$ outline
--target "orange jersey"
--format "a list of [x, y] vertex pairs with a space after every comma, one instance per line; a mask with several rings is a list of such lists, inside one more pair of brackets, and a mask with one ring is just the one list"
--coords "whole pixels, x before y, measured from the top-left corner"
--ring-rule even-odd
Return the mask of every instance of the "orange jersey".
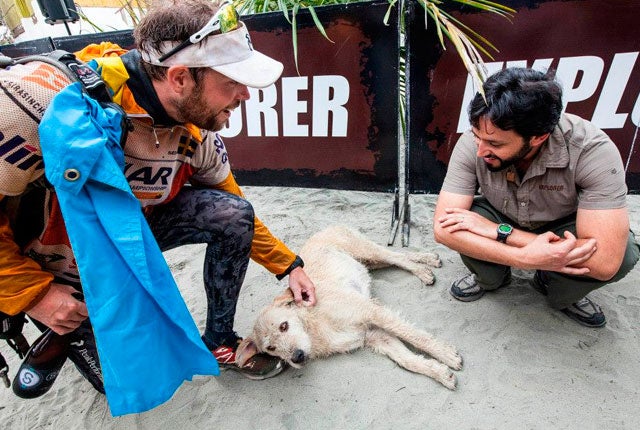
[[[3, 213], [0, 217], [0, 311], [11, 314], [21, 311], [45, 291], [54, 276], [69, 283], [79, 283], [78, 273], [54, 192], [44, 183], [42, 159], [37, 133], [37, 125], [52, 97], [70, 81], [52, 66], [43, 74], [41, 63], [33, 62], [1, 71], [4, 94], [0, 94], [0, 104], [4, 112], [11, 112], [12, 122], [3, 117], [0, 141], [0, 194], [13, 197], [4, 199]], [[111, 55], [123, 53], [109, 44], [93, 45], [77, 54], [83, 61], [102, 52], [113, 56], [97, 58], [93, 64], [113, 92], [113, 99], [125, 109], [133, 123], [133, 131], [129, 132], [125, 148], [125, 176], [144, 210], [152, 210], [153, 206], [169, 202], [187, 182], [218, 189], [241, 196], [242, 192], [232, 174], [226, 149], [221, 138], [217, 133], [200, 130], [192, 125], [175, 123], [164, 112], [147, 77], [139, 68], [139, 55], [134, 50], [120, 57]], [[256, 218], [251, 258], [275, 274], [283, 273], [295, 259], [295, 255]], [[13, 89], [12, 95], [6, 88]]]

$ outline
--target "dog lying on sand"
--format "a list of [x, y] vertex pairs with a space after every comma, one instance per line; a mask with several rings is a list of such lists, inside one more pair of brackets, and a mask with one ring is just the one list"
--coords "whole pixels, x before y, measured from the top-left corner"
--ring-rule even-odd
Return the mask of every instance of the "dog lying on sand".
[[[309, 360], [367, 347], [390, 358], [405, 369], [431, 377], [453, 391], [456, 386], [456, 378], [450, 369], [459, 370], [462, 366], [462, 359], [455, 348], [438, 340], [428, 333], [414, 327], [370, 297], [371, 278], [368, 269], [397, 266], [414, 274], [426, 284], [433, 284], [434, 276], [429, 267], [440, 267], [441, 263], [438, 256], [432, 253], [400, 252], [375, 244], [359, 233], [346, 227], [334, 226], [313, 235], [302, 248], [300, 254], [305, 263], [305, 270], [316, 286], [317, 304], [312, 307], [296, 306], [289, 288], [259, 313], [251, 335], [245, 338], [236, 351], [236, 361], [241, 367], [253, 354], [264, 352], [281, 358], [297, 369]], [[427, 358], [410, 350], [404, 342], [433, 357]]]

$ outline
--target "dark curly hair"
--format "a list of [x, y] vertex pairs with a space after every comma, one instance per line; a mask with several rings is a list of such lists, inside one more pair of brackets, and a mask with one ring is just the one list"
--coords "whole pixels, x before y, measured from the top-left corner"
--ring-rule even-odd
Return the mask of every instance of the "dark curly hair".
[[526, 139], [552, 132], [558, 122], [563, 109], [562, 96], [562, 88], [555, 79], [555, 74], [552, 70], [545, 73], [528, 68], [513, 67], [504, 69], [489, 77], [483, 85], [486, 101], [479, 92], [470, 103], [468, 111], [471, 124], [477, 128], [481, 117], [485, 117], [502, 130], [512, 130]]

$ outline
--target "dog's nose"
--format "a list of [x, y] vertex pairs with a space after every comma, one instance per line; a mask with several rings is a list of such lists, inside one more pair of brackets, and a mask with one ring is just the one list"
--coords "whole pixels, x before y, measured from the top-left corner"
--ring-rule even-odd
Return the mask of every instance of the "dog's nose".
[[306, 358], [305, 355], [304, 351], [303, 351], [299, 349], [297, 350], [295, 350], [292, 356], [292, 362], [298, 364], [300, 364], [304, 362]]

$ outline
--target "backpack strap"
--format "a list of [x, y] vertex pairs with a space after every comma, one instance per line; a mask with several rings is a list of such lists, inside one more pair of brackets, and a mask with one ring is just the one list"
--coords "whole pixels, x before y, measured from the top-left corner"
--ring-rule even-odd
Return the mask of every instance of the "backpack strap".
[[97, 101], [104, 107], [113, 109], [120, 113], [122, 118], [122, 132], [120, 142], [122, 148], [126, 142], [128, 132], [132, 130], [133, 126], [125, 111], [117, 103], [113, 102], [108, 87], [99, 74], [85, 63], [77, 58], [74, 54], [63, 50], [55, 50], [47, 53], [30, 55], [17, 59], [13, 59], [0, 54], [0, 67], [4, 68], [16, 64], [22, 64], [34, 61], [44, 62], [54, 66], [63, 72], [70, 80], [74, 81], [81, 82], [84, 92]]

